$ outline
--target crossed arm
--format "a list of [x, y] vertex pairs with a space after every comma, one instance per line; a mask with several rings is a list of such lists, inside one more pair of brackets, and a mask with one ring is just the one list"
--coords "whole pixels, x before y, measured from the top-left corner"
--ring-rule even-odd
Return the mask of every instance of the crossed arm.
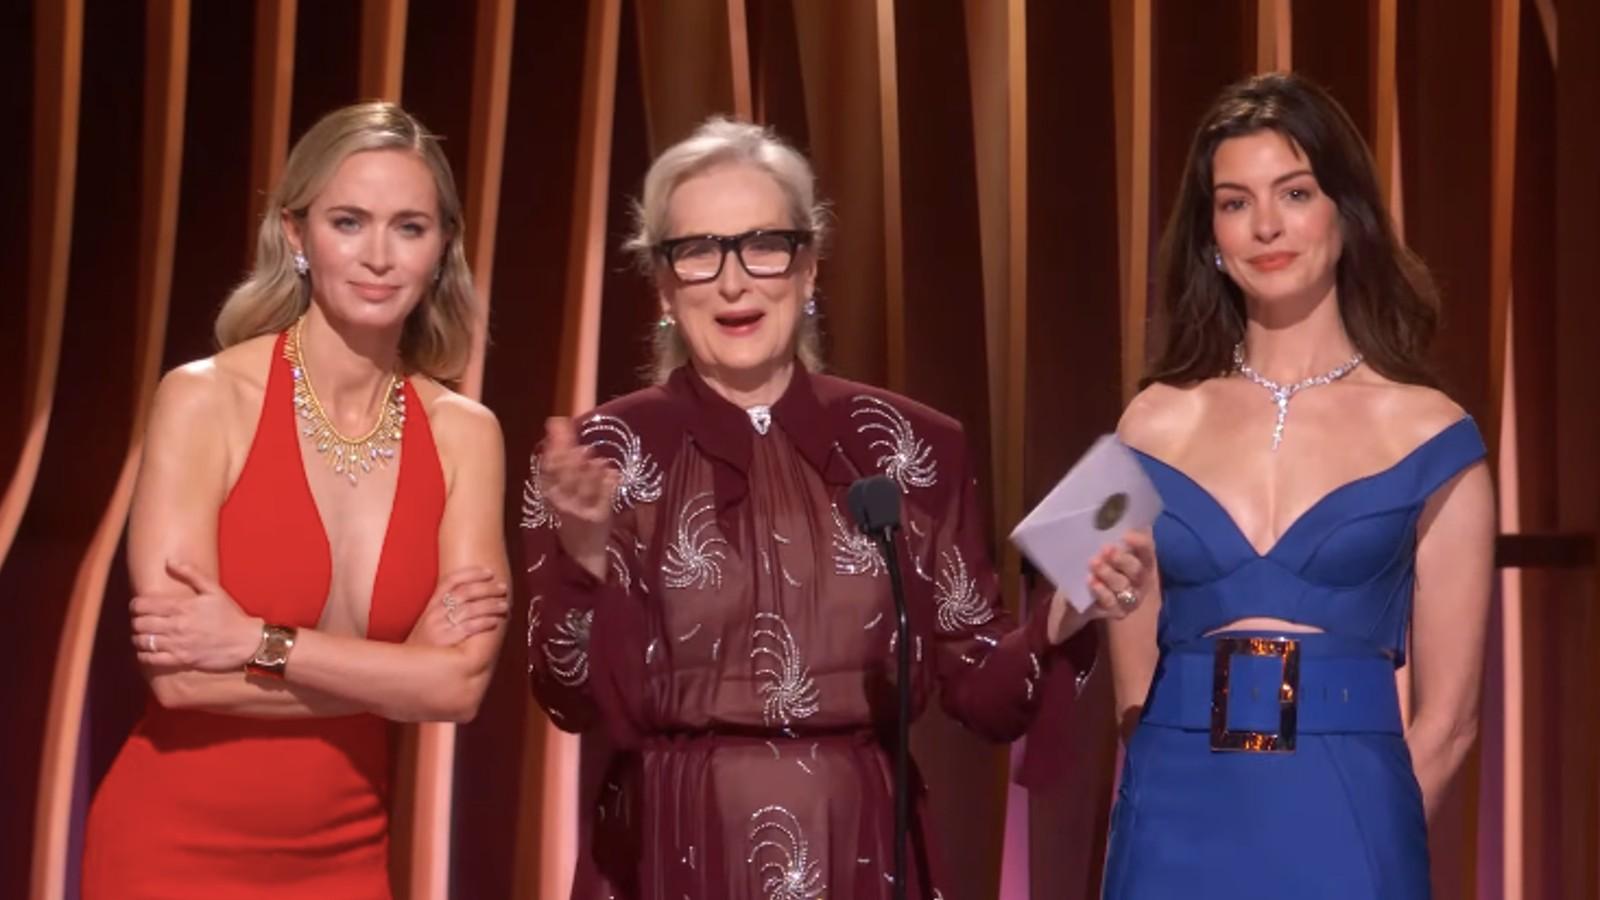
[[[439, 570], [446, 572], [406, 641], [399, 644], [300, 628], [283, 681], [246, 677], [242, 670], [260, 642], [262, 621], [245, 613], [217, 582], [217, 520], [227, 489], [227, 460], [202, 424], [221, 421], [228, 395], [215, 369], [199, 366], [177, 370], [164, 378], [153, 409], [130, 516], [129, 563], [136, 596], [131, 605], [137, 658], [157, 700], [166, 706], [257, 717], [324, 717], [368, 712], [399, 721], [472, 719], [484, 693], [505, 628], [507, 567], [502, 530], [504, 463], [499, 427], [488, 411], [462, 400], [432, 417], [448, 492], [439, 534]], [[446, 592], [461, 602], [452, 612], [441, 602]], [[148, 649], [153, 634], [158, 652]]]

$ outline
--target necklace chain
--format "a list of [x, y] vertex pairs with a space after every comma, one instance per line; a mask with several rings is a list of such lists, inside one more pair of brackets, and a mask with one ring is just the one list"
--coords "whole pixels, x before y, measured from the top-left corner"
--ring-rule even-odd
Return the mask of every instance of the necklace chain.
[[303, 315], [285, 340], [283, 355], [289, 364], [293, 383], [293, 403], [301, 424], [299, 430], [303, 436], [313, 442], [316, 451], [326, 459], [336, 474], [345, 476], [352, 486], [358, 484], [358, 475], [371, 472], [374, 464], [384, 466], [395, 456], [394, 445], [401, 440], [405, 417], [404, 379], [398, 374], [392, 375], [376, 422], [367, 433], [355, 437], [347, 436], [334, 425], [316, 394], [302, 354], [302, 342], [305, 319]]
[[1234, 370], [1253, 383], [1269, 391], [1277, 408], [1272, 448], [1276, 452], [1282, 441], [1289, 401], [1295, 395], [1305, 389], [1329, 384], [1345, 377], [1363, 362], [1364, 354], [1358, 353], [1324, 374], [1313, 376], [1292, 384], [1284, 385], [1262, 376], [1245, 362], [1243, 342], [1234, 345], [1233, 362]]

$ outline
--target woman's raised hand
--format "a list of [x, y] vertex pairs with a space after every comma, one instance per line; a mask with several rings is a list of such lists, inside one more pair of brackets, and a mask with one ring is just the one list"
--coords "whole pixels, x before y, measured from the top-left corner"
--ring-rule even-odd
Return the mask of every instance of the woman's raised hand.
[[613, 516], [613, 500], [621, 474], [611, 463], [579, 443], [576, 428], [569, 418], [555, 417], [547, 420], [544, 447], [540, 459], [541, 491], [559, 519], [558, 535], [563, 548], [568, 555], [602, 581], [606, 575], [606, 548]]

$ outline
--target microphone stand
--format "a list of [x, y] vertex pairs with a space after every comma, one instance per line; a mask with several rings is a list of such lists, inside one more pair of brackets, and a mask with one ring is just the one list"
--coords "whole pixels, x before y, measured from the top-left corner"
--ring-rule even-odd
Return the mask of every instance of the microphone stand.
[[900, 571], [892, 540], [895, 526], [891, 524], [869, 532], [882, 553], [889, 574], [896, 615], [897, 677], [898, 711], [894, 769], [895, 817], [894, 832], [894, 900], [906, 900], [908, 887], [907, 846], [909, 834], [910, 802], [909, 763], [909, 727], [911, 716], [911, 674], [912, 648], [906, 600]]

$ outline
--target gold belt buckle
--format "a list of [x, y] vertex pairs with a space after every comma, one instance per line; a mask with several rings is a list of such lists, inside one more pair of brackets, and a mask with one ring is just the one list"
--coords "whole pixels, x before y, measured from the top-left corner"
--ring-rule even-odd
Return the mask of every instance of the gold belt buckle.
[[[1299, 680], [1299, 641], [1294, 639], [1249, 637], [1245, 638], [1219, 638], [1215, 646], [1211, 716], [1211, 749], [1215, 751], [1269, 752], [1291, 753], [1295, 748], [1297, 729], [1297, 707]], [[1234, 656], [1276, 657], [1280, 660], [1282, 673], [1278, 695], [1280, 718], [1278, 732], [1238, 730], [1233, 732], [1227, 728], [1231, 663]]]

